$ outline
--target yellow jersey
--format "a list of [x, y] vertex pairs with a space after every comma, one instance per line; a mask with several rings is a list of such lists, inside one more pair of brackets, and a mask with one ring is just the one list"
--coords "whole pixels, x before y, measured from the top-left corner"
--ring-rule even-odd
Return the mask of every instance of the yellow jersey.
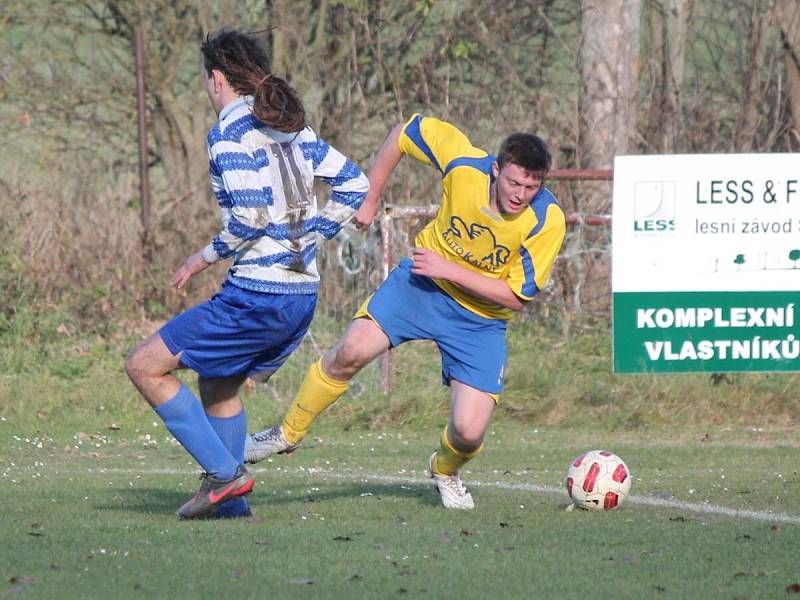
[[[491, 169], [496, 157], [472, 145], [466, 135], [450, 123], [416, 114], [404, 126], [398, 144], [400, 152], [438, 169], [442, 177], [443, 196], [435, 218], [415, 238], [416, 246], [434, 251], [451, 261], [489, 277], [505, 280], [517, 296], [524, 301], [530, 300], [547, 282], [565, 235], [565, 216], [554, 197], [545, 186], [538, 192], [527, 209], [515, 215], [500, 214], [491, 208], [490, 189], [494, 179]], [[476, 297], [452, 282], [440, 279], [432, 279], [438, 286], [465, 308], [486, 318], [509, 320], [513, 314], [512, 310]]]

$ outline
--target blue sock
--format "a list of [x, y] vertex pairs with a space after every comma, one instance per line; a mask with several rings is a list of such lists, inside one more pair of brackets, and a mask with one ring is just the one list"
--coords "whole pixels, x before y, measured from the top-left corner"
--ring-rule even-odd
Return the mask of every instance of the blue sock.
[[167, 428], [201, 466], [205, 471], [222, 479], [229, 479], [234, 476], [239, 465], [225, 446], [207, 420], [206, 415], [199, 401], [187, 387], [182, 384], [175, 397], [154, 409], [161, 418]]
[[[222, 442], [230, 452], [234, 459], [243, 465], [244, 459], [245, 438], [247, 431], [246, 413], [243, 409], [239, 414], [231, 417], [223, 418], [207, 415], [208, 421]], [[222, 518], [233, 518], [248, 514], [249, 506], [247, 499], [243, 497], [233, 498], [220, 505], [214, 517]]]

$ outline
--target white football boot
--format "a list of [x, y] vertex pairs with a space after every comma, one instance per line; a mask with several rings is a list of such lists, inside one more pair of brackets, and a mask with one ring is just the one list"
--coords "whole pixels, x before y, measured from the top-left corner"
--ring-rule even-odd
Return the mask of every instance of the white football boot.
[[436, 452], [429, 457], [428, 470], [441, 499], [442, 503], [446, 508], [453, 509], [469, 510], [474, 508], [474, 502], [472, 496], [462, 482], [458, 474], [450, 475], [436, 473], [433, 469], [433, 463]]
[[253, 464], [261, 461], [275, 454], [280, 454], [289, 453], [295, 450], [299, 444], [291, 444], [285, 437], [280, 425], [276, 425], [269, 429], [247, 435], [245, 441], [245, 454], [244, 463]]

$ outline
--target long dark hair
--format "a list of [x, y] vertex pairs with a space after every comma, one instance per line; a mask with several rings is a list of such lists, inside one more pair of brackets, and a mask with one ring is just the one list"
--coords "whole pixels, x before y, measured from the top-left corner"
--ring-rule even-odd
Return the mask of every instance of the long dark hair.
[[201, 48], [204, 59], [204, 66], [207, 76], [211, 76], [212, 70], [218, 70], [224, 74], [228, 83], [238, 94], [254, 96], [253, 112], [258, 119], [271, 128], [284, 132], [295, 132], [303, 129], [306, 125], [305, 110], [297, 92], [283, 79], [271, 73], [268, 54], [259, 42], [254, 36], [231, 30], [224, 29], [214, 34], [208, 34]]

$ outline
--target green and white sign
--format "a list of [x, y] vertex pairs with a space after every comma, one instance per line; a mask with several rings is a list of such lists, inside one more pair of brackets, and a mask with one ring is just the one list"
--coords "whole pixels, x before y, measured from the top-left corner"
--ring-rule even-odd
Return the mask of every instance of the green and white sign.
[[725, 155], [617, 156], [614, 167], [612, 280], [614, 370], [621, 373], [650, 372], [800, 371], [800, 154], [741, 154]]

